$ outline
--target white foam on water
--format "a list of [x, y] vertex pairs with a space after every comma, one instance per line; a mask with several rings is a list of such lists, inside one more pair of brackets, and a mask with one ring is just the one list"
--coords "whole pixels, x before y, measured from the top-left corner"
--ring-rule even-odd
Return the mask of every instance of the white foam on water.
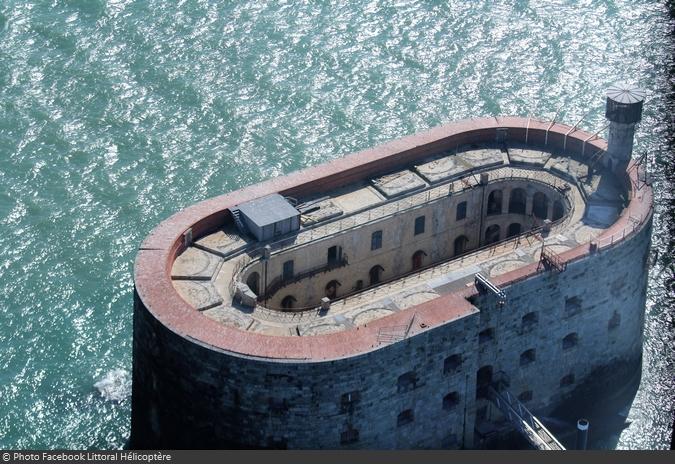
[[131, 377], [129, 372], [123, 369], [115, 369], [105, 374], [103, 378], [97, 381], [94, 386], [105, 400], [120, 402], [131, 396]]

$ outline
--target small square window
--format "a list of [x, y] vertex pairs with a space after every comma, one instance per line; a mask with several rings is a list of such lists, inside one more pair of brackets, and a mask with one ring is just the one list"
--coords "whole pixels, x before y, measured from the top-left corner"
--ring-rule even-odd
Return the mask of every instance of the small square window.
[[533, 397], [533, 392], [530, 390], [526, 390], [528, 391], [523, 391], [518, 397], [518, 399], [522, 402], [526, 402], [531, 401]]
[[417, 388], [417, 384], [418, 380], [417, 375], [413, 370], [399, 376], [397, 383], [397, 392], [401, 393], [413, 390]]
[[575, 377], [574, 374], [569, 374], [560, 379], [560, 386], [563, 387], [573, 385], [575, 381]]
[[522, 317], [521, 321], [521, 325], [523, 329], [534, 327], [538, 322], [538, 313], [536, 312], [531, 312]]
[[415, 219], [414, 235], [418, 235], [421, 234], [425, 232], [425, 216], [420, 216]]
[[414, 414], [412, 409], [408, 409], [403, 411], [398, 415], [397, 420], [397, 426], [400, 427], [404, 425], [406, 425], [413, 422], [414, 420]]
[[479, 333], [479, 344], [485, 343], [494, 339], [494, 329], [490, 328], [484, 330]]
[[289, 410], [289, 406], [286, 399], [276, 398], [270, 397], [268, 407], [269, 411], [274, 415], [281, 415], [285, 413]]
[[582, 309], [582, 302], [581, 298], [575, 296], [575, 297], [566, 298], [565, 301], [565, 308], [564, 306], [566, 316], [571, 316], [579, 313]]
[[578, 344], [578, 334], [576, 333], [571, 333], [564, 337], [562, 342], [563, 350], [568, 350], [574, 347]]
[[340, 441], [342, 445], [346, 445], [355, 443], [359, 441], [359, 433], [358, 429], [349, 428], [341, 433], [341, 439]]
[[371, 250], [376, 250], [381, 248], [382, 246], [382, 232], [383, 231], [380, 230], [373, 232], [371, 236]]
[[341, 412], [352, 412], [356, 404], [360, 399], [360, 395], [359, 391], [351, 391], [353, 392], [346, 393], [341, 396], [340, 407]]

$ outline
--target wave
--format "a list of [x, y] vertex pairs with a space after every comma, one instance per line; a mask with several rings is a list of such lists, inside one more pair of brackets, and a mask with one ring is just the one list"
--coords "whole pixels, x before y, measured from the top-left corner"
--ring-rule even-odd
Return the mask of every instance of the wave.
[[131, 396], [131, 376], [129, 372], [123, 369], [115, 369], [105, 374], [105, 376], [96, 382], [94, 386], [105, 400], [111, 401], [120, 402]]

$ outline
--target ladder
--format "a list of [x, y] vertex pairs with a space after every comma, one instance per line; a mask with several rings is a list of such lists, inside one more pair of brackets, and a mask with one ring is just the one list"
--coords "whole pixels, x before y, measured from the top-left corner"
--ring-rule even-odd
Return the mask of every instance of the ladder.
[[239, 209], [238, 208], [234, 208], [230, 210], [236, 226], [240, 233], [246, 235], [248, 234], [248, 230], [241, 218], [241, 214]]
[[589, 174], [586, 176], [590, 178], [598, 162], [600, 162], [606, 152], [605, 151], [601, 149], [596, 152], [592, 155], [591, 156], [588, 161], [588, 173]]

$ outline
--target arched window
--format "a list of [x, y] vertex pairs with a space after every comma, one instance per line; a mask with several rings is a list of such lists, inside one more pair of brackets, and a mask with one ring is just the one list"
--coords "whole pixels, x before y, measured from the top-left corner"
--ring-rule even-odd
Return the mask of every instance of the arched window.
[[564, 208], [562, 203], [560, 200], [556, 200], [553, 205], [553, 215], [552, 217], [553, 221], [560, 219], [564, 216]]
[[467, 246], [469, 241], [467, 237], [463, 235], [462, 235], [458, 237], [457, 237], [454, 242], [454, 256], [457, 256], [463, 254], [467, 251]]
[[443, 397], [443, 410], [453, 410], [459, 405], [460, 401], [460, 397], [458, 392], [454, 391], [449, 393]]
[[294, 306], [297, 300], [291, 295], [287, 295], [289, 296], [284, 297], [281, 303], [282, 308], [285, 309], [292, 309]]
[[336, 298], [337, 296], [337, 289], [340, 285], [341, 286], [340, 282], [336, 280], [332, 280], [326, 285], [325, 290], [325, 296], [332, 300]]
[[416, 270], [422, 268], [423, 266], [424, 257], [428, 255], [422, 250], [418, 250], [413, 254], [412, 259], [412, 270]]
[[494, 243], [499, 241], [500, 237], [500, 226], [495, 224], [487, 228], [485, 234], [485, 244], [489, 244]]
[[533, 363], [536, 359], [536, 353], [535, 349], [529, 349], [520, 354], [520, 365], [523, 366]]
[[525, 189], [517, 188], [513, 190], [512, 189], [509, 200], [509, 205], [508, 209], [509, 213], [520, 214], [526, 214], [526, 194]]
[[502, 210], [502, 190], [495, 190], [490, 193], [488, 197], [487, 210], [487, 215], [501, 214]]
[[578, 340], [579, 338], [577, 333], [573, 332], [564, 337], [562, 343], [563, 350], [567, 350], [572, 348], [578, 344]]
[[522, 228], [521, 224], [517, 223], [513, 223], [511, 224], [510, 224], [507, 230], [507, 238], [513, 237], [521, 233]]
[[369, 272], [370, 284], [371, 286], [380, 283], [381, 279], [382, 273], [384, 270], [381, 265], [376, 265], [371, 268]]
[[548, 200], [545, 194], [540, 192], [535, 192], [533, 199], [533, 215], [540, 219], [546, 219], [548, 212]]
[[409, 371], [399, 376], [397, 382], [397, 393], [405, 392], [413, 390], [418, 387], [418, 377], [415, 371]]
[[259, 294], [259, 283], [260, 277], [258, 273], [256, 272], [252, 272], [254, 273], [250, 274], [246, 281], [246, 285], [248, 286], [251, 291], [257, 295]]
[[462, 358], [460, 354], [455, 354], [448, 357], [444, 359], [444, 367], [443, 371], [445, 375], [446, 374], [452, 373], [459, 369], [462, 364]]

